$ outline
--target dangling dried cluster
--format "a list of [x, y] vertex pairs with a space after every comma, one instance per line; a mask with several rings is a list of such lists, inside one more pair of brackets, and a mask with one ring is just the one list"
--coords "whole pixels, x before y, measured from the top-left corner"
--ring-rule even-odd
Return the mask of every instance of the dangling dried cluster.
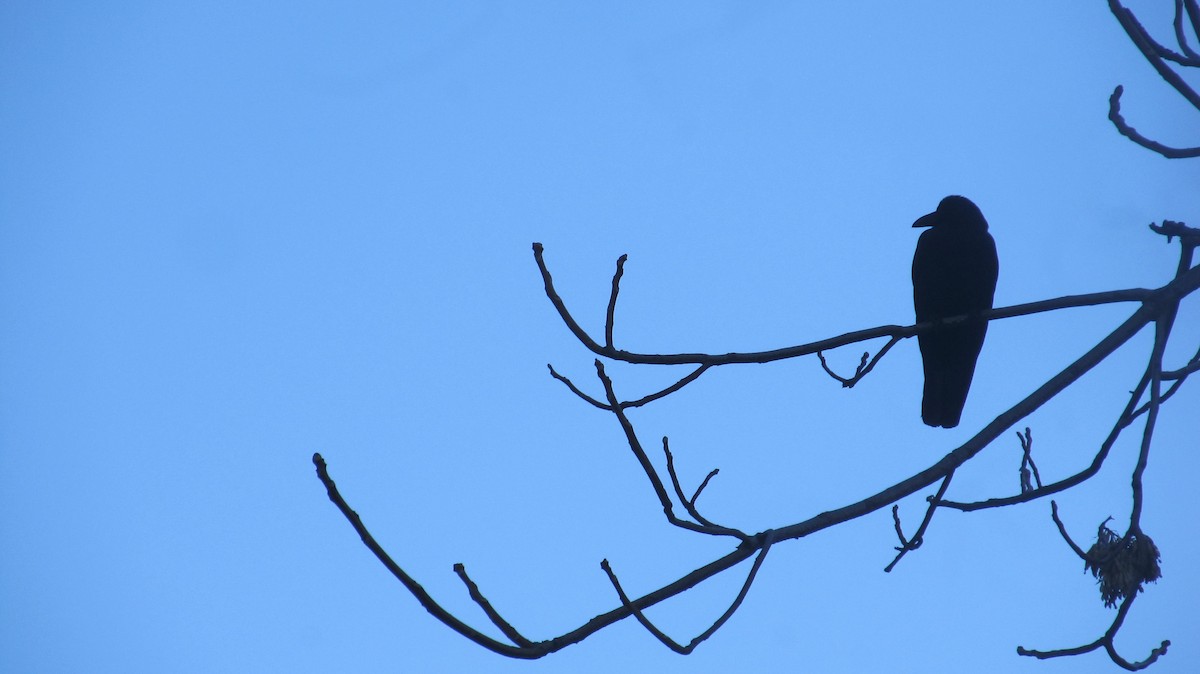
[[1107, 527], [1105, 523], [1100, 526], [1096, 541], [1086, 554], [1085, 571], [1090, 571], [1097, 578], [1104, 604], [1113, 609], [1119, 601], [1140, 592], [1144, 583], [1157, 581], [1161, 576], [1159, 551], [1150, 537], [1139, 531], [1121, 537]]

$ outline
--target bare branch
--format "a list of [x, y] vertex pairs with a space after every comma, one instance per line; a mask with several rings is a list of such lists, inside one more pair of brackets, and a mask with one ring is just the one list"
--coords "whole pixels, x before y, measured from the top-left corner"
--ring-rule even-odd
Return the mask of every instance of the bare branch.
[[[620, 606], [546, 642], [529, 640], [502, 617], [480, 591], [460, 563], [453, 567], [473, 599], [493, 623], [514, 645], [486, 636], [443, 609], [379, 546], [357, 515], [341, 497], [319, 453], [312, 458], [329, 497], [355, 529], [366, 546], [431, 614], [455, 631], [490, 650], [510, 657], [531, 659], [555, 652], [631, 615], [665, 643], [688, 652], [722, 626], [742, 603], [769, 548], [777, 541], [800, 538], [875, 511], [941, 481], [915, 534], [906, 539], [900, 524], [898, 506], [893, 506], [893, 520], [901, 545], [889, 571], [907, 551], [919, 547], [938, 506], [978, 509], [992, 504], [954, 504], [943, 500], [955, 470], [1123, 345], [1151, 321], [1157, 328], [1153, 360], [1095, 461], [1097, 469], [1118, 433], [1145, 410], [1148, 424], [1135, 477], [1135, 500], [1129, 536], [1140, 535], [1140, 475], [1146, 466], [1153, 426], [1162, 403], [1181, 384], [1200, 354], [1182, 369], [1167, 393], [1161, 391], [1163, 353], [1180, 299], [1200, 287], [1200, 268], [1189, 267], [1196, 231], [1168, 221], [1154, 231], [1167, 236], [1187, 238], [1175, 280], [1155, 290], [1136, 289], [1054, 299], [982, 312], [979, 317], [992, 320], [1064, 308], [1136, 300], [1141, 305], [1107, 337], [933, 465], [859, 501], [756, 536], [714, 524], [701, 516], [694, 504], [717, 471], [709, 472], [690, 499], [686, 499], [665, 437], [664, 450], [674, 493], [694, 521], [682, 520], [674, 515], [672, 499], [642, 446], [625, 411], [675, 392], [715, 365], [768, 361], [800, 356], [885, 335], [891, 340], [870, 362], [860, 363], [855, 377], [862, 378], [894, 342], [940, 325], [938, 321], [906, 327], [884, 326], [785, 349], [758, 353], [645, 355], [618, 350], [612, 346], [612, 326], [624, 258], [619, 260], [606, 320], [606, 346], [600, 347], [573, 319], [555, 290], [538, 243], [533, 248], [549, 297], [566, 325], [586, 347], [600, 355], [632, 363], [698, 365], [697, 369], [668, 388], [634, 402], [620, 402], [600, 360], [594, 361], [607, 403], [586, 395], [551, 367], [551, 374], [588, 403], [614, 413], [631, 449], [655, 491], [669, 523], [693, 532], [738, 538], [736, 549], [640, 598], [630, 600], [605, 562], [604, 566], [622, 601]], [[738, 596], [712, 626], [685, 646], [675, 643], [645, 619], [644, 610], [752, 557], [756, 558]], [[1079, 648], [1043, 652], [1019, 650], [1034, 657], [1054, 657], [1105, 648], [1117, 665], [1142, 668], [1164, 653], [1168, 642], [1141, 663], [1127, 663], [1113, 650], [1112, 641], [1136, 592], [1127, 594], [1111, 630], [1100, 640]], [[1023, 464], [1028, 463], [1039, 486], [1008, 501], [1026, 500], [1058, 491], [1066, 481], [1042, 486], [1031, 456], [1031, 431], [1022, 436]], [[1080, 555], [1080, 549], [1070, 541], [1052, 503], [1052, 515], [1068, 543]], [[1151, 400], [1144, 409], [1137, 407], [1148, 388]]]
[[[903, 339], [934, 329], [942, 324], [952, 324], [961, 320], [960, 316], [908, 326], [886, 325], [857, 331], [800, 345], [759, 352], [734, 352], [723, 354], [689, 353], [665, 354], [644, 354], [601, 346], [584, 331], [570, 313], [554, 287], [552, 277], [544, 261], [543, 246], [536, 242], [533, 246], [535, 259], [543, 278], [546, 294], [569, 329], [584, 346], [597, 355], [628, 363], [662, 365], [693, 364], [715, 366], [732, 364], [765, 363], [808, 355], [880, 337]], [[1062, 297], [993, 309], [979, 313], [978, 317], [991, 321], [1075, 307], [1092, 306], [1122, 302], [1146, 302], [1169, 289], [1173, 292], [1182, 289], [1184, 295], [1194, 289], [1193, 281], [1182, 282], [1178, 287], [1166, 286], [1153, 290], [1136, 288]]]
[[1200, 147], [1178, 148], [1168, 146], [1148, 138], [1140, 133], [1125, 120], [1120, 111], [1120, 99], [1123, 94], [1123, 86], [1118, 85], [1109, 99], [1109, 118], [1120, 133], [1137, 144], [1170, 159], [1191, 158], [1200, 156]]
[[481, 633], [467, 625], [444, 609], [384, 551], [366, 528], [358, 515], [341, 496], [334, 482], [328, 473], [326, 464], [321, 454], [317, 453], [312, 456], [319, 478], [326, 488], [328, 496], [351, 524], [365, 545], [376, 557], [413, 595], [431, 615], [458, 633], [489, 650], [510, 657], [528, 659], [540, 657], [548, 652], [542, 645], [528, 646], [513, 646], [496, 640]]
[[628, 256], [625, 253], [618, 258], [612, 282], [612, 289], [606, 315], [605, 343], [607, 348], [613, 348], [613, 331], [615, 311], [619, 290], [619, 283], [623, 273], [623, 268]]
[[[688, 384], [699, 378], [710, 366], [702, 365], [678, 381], [664, 389], [634, 401], [622, 402], [618, 405], [622, 408], [633, 408], [640, 407], [678, 391]], [[610, 406], [595, 399], [583, 392], [568, 378], [558, 373], [551, 364], [547, 364], [552, 377], [562, 382], [574, 393], [586, 402], [602, 410], [611, 411]]]
[[[1176, 40], [1179, 44], [1181, 50], [1187, 57], [1187, 61], [1184, 65], [1200, 66], [1200, 54], [1195, 51], [1190, 47], [1185, 31], [1183, 22], [1185, 6], [1183, 0], [1176, 0], [1173, 24]], [[1191, 4], [1190, 10], [1196, 7], [1195, 0], [1188, 0]]]
[[641, 445], [631, 423], [625, 414], [624, 409], [617, 401], [611, 380], [606, 374], [602, 363], [598, 358], [595, 362], [598, 375], [605, 389], [610, 409], [618, 419], [630, 447], [651, 484], [663, 508], [664, 514], [670, 523], [681, 528], [711, 535], [724, 536], [733, 536], [744, 540], [746, 535], [739, 531], [723, 527], [706, 525], [681, 519], [675, 515], [672, 502], [660, 478]]
[[1129, 9], [1125, 8], [1118, 0], [1109, 0], [1110, 9], [1118, 21], [1149, 63], [1153, 66], [1160, 76], [1188, 101], [1195, 109], [1200, 110], [1200, 96], [1180, 76], [1164, 63], [1159, 53], [1163, 48], [1154, 41]]
[[488, 617], [508, 638], [520, 647], [535, 647], [534, 643], [523, 636], [495, 610], [491, 604], [482, 594], [474, 581], [470, 579], [463, 564], [455, 563], [453, 569], [467, 587], [470, 597], [478, 604]]
[[[901, 548], [896, 548], [898, 549], [910, 547], [910, 541], [905, 537], [899, 515], [899, 504], [894, 504], [891, 511], [894, 525], [895, 532], [901, 544]], [[911, 545], [912, 549], [919, 547], [920, 543]]]
[[716, 525], [702, 516], [695, 507], [695, 501], [699, 494], [708, 483], [711, 478], [718, 473], [717, 469], [712, 470], [703, 481], [690, 500], [685, 496], [674, 466], [674, 459], [669, 447], [668, 437], [663, 436], [663, 449], [666, 459], [668, 473], [677, 496], [689, 514], [697, 522], [715, 531], [734, 536], [744, 541], [748, 541], [752, 537], [736, 529]]
[[1064, 524], [1059, 517], [1057, 503], [1051, 499], [1051, 512], [1052, 518], [1064, 540], [1077, 555], [1082, 560], [1087, 561], [1088, 557], [1081, 547], [1074, 542], [1067, 532]]
[[[1039, 490], [1043, 486], [1040, 474], [1034, 461], [1031, 454], [1032, 446], [1031, 428], [1026, 427], [1023, 436], [1019, 431], [1017, 434], [1022, 450], [1023, 454], [1021, 466], [1019, 471], [1020, 475], [1020, 483], [1022, 493], [1033, 490], [1033, 485], [1035, 482]], [[1033, 482], [1029, 481], [1032, 475]]]
[[562, 382], [574, 393], [579, 397], [590, 404], [598, 408], [606, 411], [611, 410], [610, 406], [597, 400], [586, 394], [576, 387], [570, 379], [558, 373], [551, 364], [546, 364], [553, 378]]
[[697, 379], [712, 366], [708, 365], [702, 365], [695, 370], [672, 385], [656, 393], [648, 395], [635, 401], [621, 403], [622, 408], [638, 407], [642, 406], [676, 392]]
[[1192, 32], [1196, 37], [1200, 38], [1200, 6], [1198, 6], [1196, 0], [1183, 0], [1191, 25]]
[[341, 495], [328, 473], [324, 459], [318, 454], [314, 454], [313, 460], [319, 478], [326, 488], [330, 499], [339, 509], [354, 528], [364, 543], [384, 565], [418, 600], [429, 613], [455, 631], [487, 649], [505, 656], [522, 659], [536, 659], [581, 641], [593, 634], [631, 615], [633, 609], [643, 610], [689, 589], [700, 583], [733, 567], [753, 555], [774, 540], [761, 534], [744, 542], [731, 552], [685, 575], [673, 582], [617, 608], [593, 618], [581, 626], [552, 639], [533, 643], [529, 646], [512, 646], [483, 635], [448, 612], [429, 596], [423, 587], [404, 572], [379, 545]]
[[763, 561], [773, 542], [771, 531], [759, 535], [761, 547], [739, 593], [724, 613], [707, 629], [684, 646], [677, 643], [651, 623], [644, 613], [630, 602], [606, 559], [601, 564], [618, 594], [623, 606], [632, 611], [638, 621], [661, 642], [676, 653], [685, 655], [690, 653], [701, 643], [711, 637], [733, 614], [740, 606], [749, 590]]
[[[1146, 409], [1156, 409], [1163, 399], [1158, 395], [1144, 408], [1137, 407], [1146, 388], [1153, 381], [1161, 381], [1161, 349], [1165, 349], [1165, 338], [1156, 337], [1155, 350], [1146, 372], [1131, 396], [1130, 401], [1090, 466], [1084, 470], [1066, 479], [1013, 496], [968, 503], [945, 501], [939, 505], [964, 511], [971, 511], [1026, 502], [1064, 490], [1084, 481], [1096, 474], [1120, 432], [1134, 421]], [[1165, 292], [1161, 298], [1149, 301], [1142, 307], [1156, 324], [1160, 334], [1165, 324], [1168, 333], [1182, 294]], [[1186, 262], [1190, 262], [1191, 252], [1185, 244], [1185, 252], [1181, 260], [1181, 268], [1175, 279], [1162, 290], [1178, 284], [1190, 286], [1190, 281], [1185, 283], [1184, 279], [1193, 279], [1200, 275], [1200, 268], [1182, 269]], [[1149, 448], [1148, 440], [1144, 440], [1143, 446]]]
[[1018, 646], [1017, 651], [1018, 655], [1034, 657], [1038, 659], [1047, 659], [1084, 654], [1102, 648], [1107, 652], [1111, 660], [1120, 667], [1129, 671], [1137, 671], [1152, 665], [1160, 656], [1165, 655], [1170, 645], [1170, 640], [1163, 640], [1159, 647], [1153, 649], [1147, 658], [1138, 662], [1128, 662], [1117, 653], [1113, 642], [1116, 635], [1123, 623], [1136, 595], [1131, 595], [1123, 601], [1111, 626], [1101, 638], [1088, 644], [1078, 647], [1045, 651], [1033, 650]]
[[[878, 493], [851, 505], [823, 513], [806, 521], [776, 530], [776, 541], [799, 537], [841, 522], [861, 516], [918, 491], [945, 477], [978, 453], [1000, 435], [1076, 380], [1131, 338], [1153, 319], [1152, 311], [1144, 305], [1106, 338], [1024, 399], [996, 418], [965, 443], [952, 451], [932, 466]], [[939, 501], [938, 506], [949, 506], [951, 502]], [[1200, 280], [1200, 268], [1195, 277]]]
[[910, 551], [919, 548], [923, 543], [923, 538], [937, 507], [947, 490], [954, 474], [952, 470], [943, 480], [935, 496], [929, 498], [926, 513], [922, 521], [914, 535], [906, 540], [902, 533], [899, 522], [898, 509], [893, 506], [893, 517], [898, 535], [901, 539], [902, 545], [896, 548], [899, 554], [885, 567], [884, 571], [890, 573], [902, 558]]
[[688, 501], [688, 503], [694, 506], [696, 501], [709, 483], [711, 479], [719, 473], [719, 469], [713, 468], [706, 476]]
[[[1171, 60], [1186, 66], [1200, 65], [1187, 44], [1182, 31], [1182, 13], [1180, 3], [1176, 1], [1175, 26], [1177, 37], [1187, 56], [1175, 53], [1155, 41], [1130, 11], [1117, 0], [1109, 0], [1109, 8], [1135, 45], [1158, 74], [1200, 112], [1200, 96], [1173, 70], [1164, 61]], [[1184, 148], [1173, 148], [1151, 140], [1138, 132], [1124, 120], [1120, 113], [1120, 99], [1124, 88], [1118, 85], [1110, 98], [1109, 117], [1120, 133], [1136, 143], [1167, 158], [1188, 158], [1200, 156], [1200, 147]], [[1188, 8], [1194, 28], [1198, 18], [1192, 12], [1196, 3], [1191, 2]]]
[[836, 374], [828, 365], [822, 351], [816, 351], [820, 363], [825, 372], [841, 383], [844, 388], [851, 388], [855, 385], [872, 370], [879, 361], [894, 345], [900, 341], [901, 337], [892, 337], [868, 362], [869, 352], [864, 352], [853, 376], [849, 378], [844, 378]]

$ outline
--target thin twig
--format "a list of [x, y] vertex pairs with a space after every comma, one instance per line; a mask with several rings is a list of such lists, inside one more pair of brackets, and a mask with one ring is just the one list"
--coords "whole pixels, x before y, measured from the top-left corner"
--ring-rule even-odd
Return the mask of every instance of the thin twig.
[[[634, 408], [642, 406], [676, 392], [699, 378], [711, 365], [702, 365], [670, 386], [657, 392], [648, 395], [635, 401], [629, 401], [618, 403], [621, 408]], [[583, 392], [568, 378], [558, 373], [549, 363], [547, 366], [553, 378], [562, 382], [574, 393], [586, 402], [602, 410], [611, 411], [610, 406], [597, 400]]]
[[558, 648], [547, 648], [544, 643], [531, 646], [513, 646], [484, 635], [455, 617], [442, 607], [386, 553], [366, 528], [358, 514], [343, 499], [329, 474], [323, 457], [318, 452], [312, 457], [319, 478], [326, 488], [328, 496], [351, 524], [365, 545], [376, 557], [409, 591], [431, 615], [458, 633], [491, 651], [514, 658], [531, 659], [540, 657]]
[[1169, 84], [1195, 108], [1200, 111], [1200, 95], [1187, 84], [1178, 74], [1165, 64], [1155, 48], [1156, 44], [1130, 10], [1126, 8], [1117, 0], [1109, 0], [1109, 8], [1128, 35], [1146, 59], [1165, 81]]
[[1186, 55], [1188, 60], [1184, 65], [1196, 66], [1200, 66], [1200, 54], [1193, 50], [1189, 44], [1184, 28], [1183, 22], [1184, 14], [1184, 4], [1183, 0], [1175, 0], [1175, 12], [1173, 24], [1176, 39], [1182, 52]]
[[687, 502], [694, 507], [695, 503], [712, 478], [719, 474], [719, 469], [714, 468], [707, 474], [691, 497]]
[[736, 529], [715, 524], [702, 516], [695, 507], [695, 500], [708, 481], [719, 471], [715, 469], [709, 473], [690, 500], [685, 496], [675, 468], [673, 455], [669, 448], [669, 439], [664, 435], [663, 440], [663, 449], [666, 460], [668, 473], [677, 497], [689, 514], [699, 523], [717, 532], [734, 536], [745, 542], [751, 539], [749, 535]]
[[1064, 540], [1081, 560], [1087, 561], [1087, 555], [1079, 545], [1077, 545], [1069, 535], [1064, 524], [1060, 518], [1058, 512], [1057, 502], [1051, 499], [1051, 512], [1052, 518]]
[[1026, 427], [1023, 436], [1019, 431], [1017, 434], [1023, 453], [1022, 461], [1020, 470], [1021, 478], [1021, 487], [1022, 493], [1030, 491], [1034, 488], [1029, 479], [1031, 473], [1035, 484], [1039, 489], [1043, 487], [1039, 472], [1031, 454], [1032, 446], [1031, 428]]
[[900, 530], [898, 514], [893, 510], [893, 517], [897, 527], [897, 531], [903, 544], [895, 549], [899, 551], [893, 561], [885, 567], [884, 571], [890, 573], [902, 558], [910, 551], [915, 550], [923, 544], [923, 537], [932, 520], [935, 511], [944, 496], [955, 472], [951, 471], [944, 478], [935, 496], [929, 498], [926, 513], [922, 521], [914, 535], [906, 540]]
[[620, 280], [623, 274], [623, 267], [628, 257], [625, 253], [618, 258], [615, 272], [612, 281], [612, 288], [606, 314], [605, 343], [607, 348], [613, 348], [613, 336], [615, 309], [618, 297]]
[[646, 396], [635, 401], [621, 403], [621, 408], [634, 408], [642, 406], [676, 392], [685, 386], [695, 381], [711, 367], [710, 365], [702, 365], [670, 386], [658, 392]]
[[1120, 99], [1123, 94], [1123, 86], [1118, 85], [1109, 99], [1109, 119], [1121, 134], [1142, 147], [1153, 151], [1167, 158], [1174, 159], [1200, 157], [1200, 147], [1179, 148], [1168, 146], [1148, 138], [1139, 132], [1125, 120], [1121, 113]]
[[521, 634], [497, 612], [488, 600], [480, 592], [476, 583], [469, 577], [463, 564], [457, 562], [452, 568], [466, 586], [470, 596], [481, 608], [493, 623], [497, 627], [511, 640], [520, 647], [534, 647], [535, 643], [526, 638]]
[[658, 628], [636, 607], [630, 602], [607, 559], [602, 561], [601, 565], [617, 593], [624, 607], [628, 607], [638, 621], [657, 639], [674, 652], [685, 655], [690, 654], [698, 645], [713, 635], [733, 614], [739, 608], [748, 592], [764, 559], [773, 542], [771, 531], [759, 535], [761, 547], [747, 576], [738, 594], [724, 613], [706, 630], [694, 638], [685, 646], [676, 642]]
[[595, 362], [597, 374], [603, 385], [611, 410], [617, 418], [626, 437], [627, 442], [651, 484], [660, 502], [668, 522], [681, 528], [716, 536], [731, 536], [743, 539], [747, 536], [741, 532], [723, 527], [706, 525], [682, 519], [675, 515], [672, 501], [661, 480], [643, 448], [630, 421], [617, 401], [611, 380], [605, 372], [603, 364], [598, 358]]
[[828, 365], [822, 351], [817, 352], [818, 359], [825, 372], [841, 383], [844, 388], [852, 388], [864, 377], [871, 372], [879, 361], [902, 337], [893, 336], [868, 362], [869, 352], [864, 352], [853, 376], [849, 378], [845, 378], [836, 374]]
[[551, 364], [546, 364], [553, 378], [562, 382], [574, 393], [579, 397], [590, 404], [600, 409], [608, 411], [611, 410], [610, 406], [595, 399], [583, 392], [568, 378], [558, 373]]

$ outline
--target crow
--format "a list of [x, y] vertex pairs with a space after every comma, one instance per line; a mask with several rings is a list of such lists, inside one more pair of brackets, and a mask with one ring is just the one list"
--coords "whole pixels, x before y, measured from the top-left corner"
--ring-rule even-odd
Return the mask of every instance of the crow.
[[[979, 208], [966, 197], [951, 195], [941, 200], [935, 212], [920, 217], [912, 226], [930, 228], [919, 237], [913, 261], [912, 274], [916, 321], [920, 323], [978, 313], [992, 308], [999, 267], [994, 240], [988, 232], [988, 225]], [[987, 329], [987, 321], [964, 317], [959, 320], [917, 335], [924, 368], [924, 387], [922, 403], [922, 421], [929, 426], [951, 428], [958, 425]]]

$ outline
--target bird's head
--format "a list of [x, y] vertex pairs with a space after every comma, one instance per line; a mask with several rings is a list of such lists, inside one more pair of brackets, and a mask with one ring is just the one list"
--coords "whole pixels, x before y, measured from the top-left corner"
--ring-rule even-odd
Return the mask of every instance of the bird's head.
[[980, 210], [974, 203], [965, 197], [956, 195], [950, 195], [941, 200], [936, 211], [920, 217], [912, 226], [916, 227], [952, 227], [958, 229], [979, 229], [986, 231], [988, 227], [987, 223]]

